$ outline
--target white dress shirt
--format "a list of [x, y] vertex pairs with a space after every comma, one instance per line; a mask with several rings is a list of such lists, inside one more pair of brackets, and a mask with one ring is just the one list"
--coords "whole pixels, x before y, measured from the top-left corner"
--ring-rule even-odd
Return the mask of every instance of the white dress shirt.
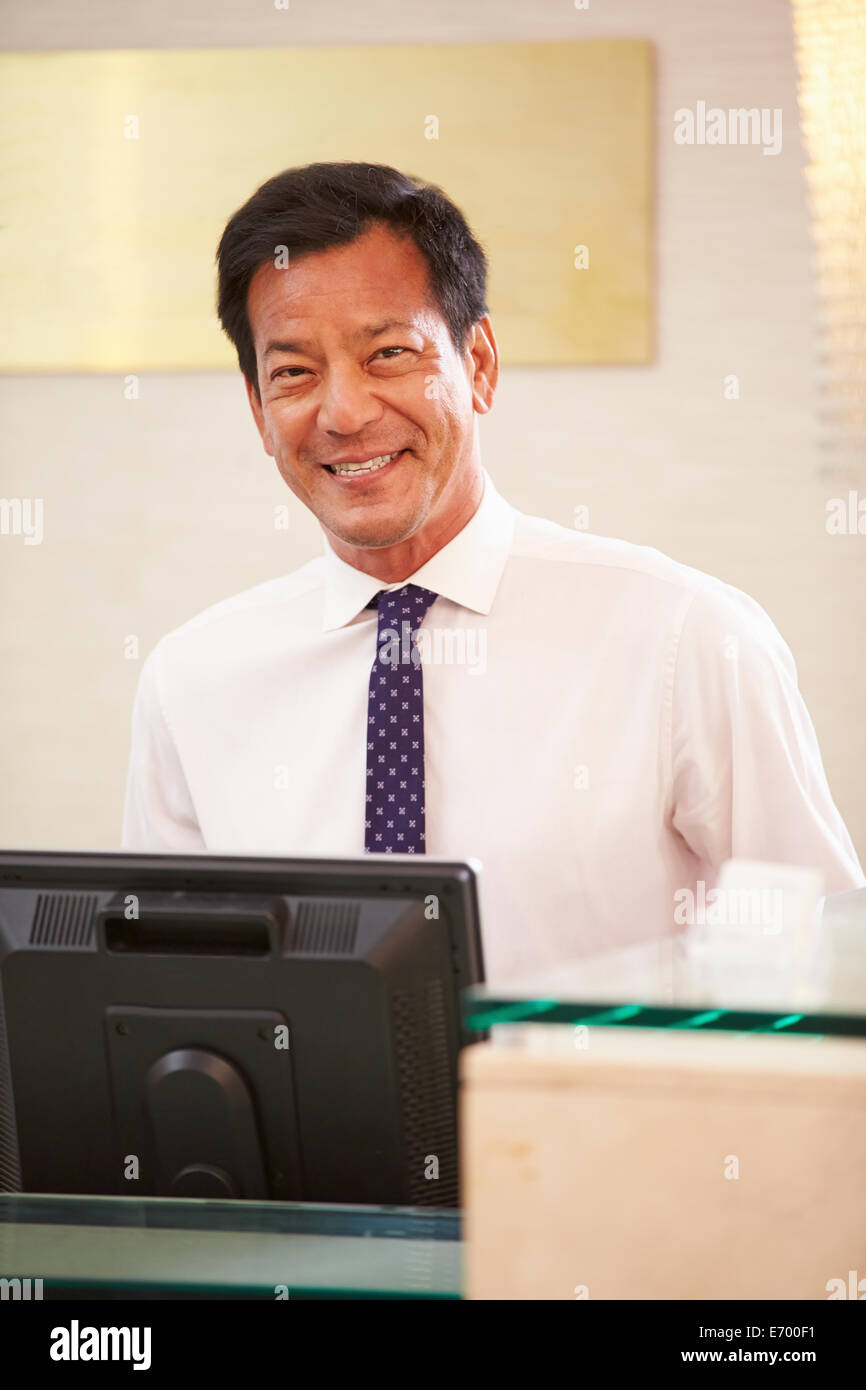
[[[812, 866], [824, 872], [827, 893], [863, 885], [864, 877], [849, 835], [832, 799], [790, 652], [765, 612], [743, 592], [645, 547], [576, 531], [518, 512], [499, 495], [485, 470], [483, 501], [464, 529], [407, 580], [440, 594], [421, 627], [428, 856], [481, 860], [480, 896], [487, 977], [492, 983], [674, 932], [675, 893], [713, 882], [721, 862], [733, 856]], [[136, 704], [122, 843], [132, 850], [341, 857], [364, 855], [367, 685], [377, 649], [377, 613], [364, 607], [383, 584], [340, 560], [325, 541], [324, 554], [295, 571], [217, 604], [161, 639], [144, 664]]]

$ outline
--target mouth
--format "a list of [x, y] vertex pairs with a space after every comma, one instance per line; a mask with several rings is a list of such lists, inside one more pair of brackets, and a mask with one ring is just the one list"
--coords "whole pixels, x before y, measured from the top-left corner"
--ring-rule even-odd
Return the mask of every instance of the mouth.
[[379, 455], [363, 461], [330, 465], [324, 465], [326, 471], [342, 485], [355, 485], [372, 478], [380, 478], [394, 467], [409, 451], [405, 448], [395, 453]]

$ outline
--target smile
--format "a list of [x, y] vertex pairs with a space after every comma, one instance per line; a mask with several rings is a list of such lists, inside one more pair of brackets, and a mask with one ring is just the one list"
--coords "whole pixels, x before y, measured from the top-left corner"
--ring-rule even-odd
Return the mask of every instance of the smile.
[[376, 456], [365, 461], [359, 462], [351, 462], [329, 465], [325, 465], [328, 471], [334, 476], [343, 478], [365, 476], [379, 471], [400, 458], [405, 451], [401, 450], [395, 453]]

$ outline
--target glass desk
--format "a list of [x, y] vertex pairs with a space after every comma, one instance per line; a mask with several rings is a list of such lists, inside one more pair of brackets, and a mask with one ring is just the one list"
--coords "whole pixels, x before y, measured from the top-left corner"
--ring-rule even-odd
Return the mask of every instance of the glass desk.
[[[85, 1197], [0, 1194], [0, 1277], [43, 1280], [43, 1298], [364, 1299], [459, 1299], [462, 1291], [463, 1253], [459, 1213], [432, 1208], [388, 1208], [120, 1197]], [[507, 1046], [573, 1049], [575, 1027], [666, 1029], [683, 1037], [696, 1033], [801, 1035], [801, 1047], [828, 1037], [866, 1038], [866, 894], [866, 890], [827, 900], [817, 928], [794, 942], [758, 936], [692, 932], [586, 960], [502, 988], [478, 987], [463, 995], [464, 1015], [469, 1028]]]
[[496, 988], [482, 985], [464, 993], [463, 1017], [470, 1030], [491, 1032], [492, 1040], [507, 1042], [507, 1034], [537, 1024], [654, 1028], [685, 1030], [866, 1037], [866, 889], [862, 889], [828, 898], [813, 929], [793, 940], [752, 929], [693, 930], [607, 955], [598, 955]]
[[42, 1299], [77, 1297], [303, 1299], [459, 1299], [462, 1271], [459, 1213], [440, 1209], [321, 1206], [307, 1204], [141, 1198], [0, 1194], [0, 1274], [7, 1279], [43, 1279]]

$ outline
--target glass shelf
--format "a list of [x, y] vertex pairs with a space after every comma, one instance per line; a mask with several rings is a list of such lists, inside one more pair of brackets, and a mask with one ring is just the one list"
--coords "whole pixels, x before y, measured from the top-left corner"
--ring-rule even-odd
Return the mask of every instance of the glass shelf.
[[793, 946], [790, 942], [752, 932], [694, 930], [608, 954], [596, 956], [499, 986], [487, 985], [465, 990], [462, 1003], [466, 1025], [474, 1031], [533, 1023], [688, 1030], [859, 1037], [866, 1037], [866, 889], [830, 898], [812, 932]]
[[106, 1295], [136, 1297], [214, 1296], [252, 1298], [459, 1298], [461, 1286], [460, 1213], [437, 1208], [357, 1207], [307, 1204], [200, 1201], [173, 1199], [17, 1194], [0, 1194], [0, 1270], [5, 1278], [42, 1279], [44, 1298]]

